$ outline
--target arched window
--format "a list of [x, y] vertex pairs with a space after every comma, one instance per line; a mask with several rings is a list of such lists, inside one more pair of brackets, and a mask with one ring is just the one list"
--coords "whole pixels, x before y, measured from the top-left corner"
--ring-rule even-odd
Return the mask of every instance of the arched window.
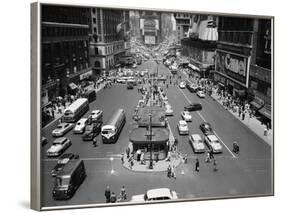
[[95, 67], [100, 67], [100, 62], [98, 61], [95, 62]]

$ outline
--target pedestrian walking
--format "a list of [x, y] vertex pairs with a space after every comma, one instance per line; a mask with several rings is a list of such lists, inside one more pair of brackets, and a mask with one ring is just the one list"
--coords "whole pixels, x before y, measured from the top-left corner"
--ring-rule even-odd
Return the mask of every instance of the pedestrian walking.
[[242, 110], [240, 106], [238, 112], [239, 118], [241, 116]]
[[188, 155], [187, 152], [183, 158], [183, 161], [186, 165], [188, 162]]
[[122, 201], [126, 200], [127, 198], [125, 186], [122, 186], [120, 194], [120, 197]]
[[106, 186], [105, 194], [104, 194], [106, 199], [106, 203], [109, 203], [110, 202], [111, 192], [110, 187], [108, 186]]
[[131, 157], [130, 156], [130, 148], [128, 146], [126, 149], [127, 158]]
[[242, 120], [246, 119], [245, 118], [245, 112], [243, 110], [242, 116]]
[[55, 118], [55, 113], [53, 108], [51, 108], [51, 113], [53, 118]]
[[172, 169], [170, 164], [167, 169], [167, 177], [170, 178], [171, 176], [171, 171]]
[[97, 138], [95, 136], [93, 139], [93, 146], [96, 147], [97, 147]]
[[214, 159], [214, 155], [212, 150], [209, 151], [210, 156], [210, 160]]
[[218, 171], [217, 164], [217, 162], [218, 161], [214, 160], [213, 165], [214, 166], [213, 169], [214, 172]]
[[111, 203], [115, 203], [117, 200], [116, 194], [113, 192], [111, 192], [110, 201]]
[[175, 180], [176, 179], [175, 166], [174, 164], [171, 168], [171, 178], [172, 176]]
[[166, 161], [171, 161], [171, 151], [168, 151], [166, 159]]
[[199, 172], [199, 159], [197, 157], [195, 165], [195, 171]]
[[121, 157], [121, 162], [123, 166], [124, 163], [124, 154], [122, 154]]
[[210, 153], [208, 150], [207, 155], [207, 156], [205, 160], [206, 163], [210, 163], [211, 162]]
[[264, 136], [267, 136], [268, 130], [268, 129], [265, 125], [264, 132]]
[[236, 141], [233, 143], [233, 152], [236, 154], [240, 153], [239, 152], [239, 147]]

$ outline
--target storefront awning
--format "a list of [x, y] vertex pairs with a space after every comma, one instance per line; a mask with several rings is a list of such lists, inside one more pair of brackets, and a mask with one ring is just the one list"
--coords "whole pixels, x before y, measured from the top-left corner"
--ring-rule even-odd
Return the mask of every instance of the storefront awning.
[[267, 118], [271, 120], [271, 111], [268, 109], [264, 107], [262, 107], [259, 111], [258, 109], [259, 113], [260, 113], [266, 117]]
[[[150, 134], [147, 128], [136, 128], [135, 130], [134, 128], [130, 134], [129, 140], [134, 144], [148, 144], [150, 143], [149, 134]], [[166, 143], [169, 139], [169, 130], [165, 128], [152, 128], [152, 143], [157, 144], [166, 144]]]
[[254, 108], [259, 109], [263, 106], [261, 105], [257, 102], [254, 100], [250, 102], [250, 106], [251, 104]]
[[70, 83], [69, 86], [71, 90], [75, 90], [77, 87], [78, 86], [74, 83]]

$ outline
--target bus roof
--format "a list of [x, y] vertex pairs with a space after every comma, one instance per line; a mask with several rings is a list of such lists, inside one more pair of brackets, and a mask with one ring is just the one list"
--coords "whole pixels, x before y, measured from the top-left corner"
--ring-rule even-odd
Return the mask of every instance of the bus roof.
[[108, 122], [105, 124], [109, 126], [112, 125], [110, 126], [115, 126], [116, 122], [117, 122], [120, 116], [120, 115], [124, 114], [124, 110], [119, 108], [120, 109], [115, 110]]
[[89, 101], [88, 100], [87, 98], [80, 98], [75, 101], [68, 107], [64, 110], [64, 112], [69, 111], [74, 112], [83, 104]]
[[80, 159], [73, 159], [75, 160], [70, 160], [63, 168], [58, 174], [57, 177], [69, 176], [73, 175], [72, 174], [81, 163], [82, 162], [84, 161]]

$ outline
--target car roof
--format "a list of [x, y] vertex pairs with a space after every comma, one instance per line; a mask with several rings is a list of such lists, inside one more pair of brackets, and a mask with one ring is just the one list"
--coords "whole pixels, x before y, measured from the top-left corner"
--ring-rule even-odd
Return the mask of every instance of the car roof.
[[72, 153], [66, 153], [62, 155], [59, 159], [63, 159], [72, 157], [75, 155]]
[[192, 134], [191, 137], [195, 140], [202, 140], [200, 135], [198, 134]]
[[97, 113], [101, 111], [101, 110], [96, 109], [98, 110], [94, 110], [90, 113]]
[[181, 125], [186, 124], [188, 123], [184, 120], [179, 120], [179, 124]]
[[207, 137], [212, 141], [218, 140], [217, 136], [213, 135], [208, 135]]
[[152, 198], [162, 196], [160, 197], [166, 196], [171, 197], [171, 194], [170, 189], [166, 188], [157, 188], [159, 189], [154, 189], [148, 190], [146, 194], [148, 198]]
[[64, 137], [60, 137], [56, 139], [53, 141], [57, 143], [61, 143], [68, 138]]

